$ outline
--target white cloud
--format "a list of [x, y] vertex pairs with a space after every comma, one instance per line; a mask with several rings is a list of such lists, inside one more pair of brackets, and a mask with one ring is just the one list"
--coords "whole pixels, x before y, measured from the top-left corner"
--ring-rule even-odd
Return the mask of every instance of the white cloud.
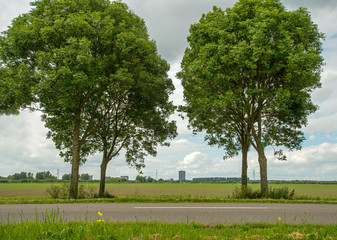
[[310, 135], [309, 140], [314, 140], [316, 138], [315, 135]]
[[189, 154], [188, 154], [181, 163], [181, 164], [187, 166], [185, 167], [189, 167], [192, 163], [193, 166], [198, 160], [200, 161], [204, 161], [206, 159], [207, 155], [203, 154], [200, 152], [193, 152]]

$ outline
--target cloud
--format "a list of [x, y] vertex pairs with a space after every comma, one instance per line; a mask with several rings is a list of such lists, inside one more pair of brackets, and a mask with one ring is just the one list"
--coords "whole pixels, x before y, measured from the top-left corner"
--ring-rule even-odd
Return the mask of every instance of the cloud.
[[186, 39], [191, 24], [199, 21], [203, 13], [206, 13], [212, 9], [213, 5], [220, 6], [224, 8], [232, 6], [235, 2], [234, 0], [223, 1], [219, 0], [145, 0], [139, 1], [127, 0], [125, 1], [134, 12], [144, 19], [148, 28], [151, 37], [156, 40], [160, 55], [162, 55], [171, 62], [181, 57], [187, 45], [187, 41]]
[[309, 140], [314, 140], [316, 138], [315, 135], [310, 135]]

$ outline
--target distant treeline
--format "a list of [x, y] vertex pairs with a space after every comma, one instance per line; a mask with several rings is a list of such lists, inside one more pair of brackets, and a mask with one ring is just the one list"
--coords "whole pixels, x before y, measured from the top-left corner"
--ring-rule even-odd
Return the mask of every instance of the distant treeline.
[[[17, 183], [24, 182], [54, 182], [67, 180], [66, 181], [70, 180], [70, 174], [65, 174], [62, 176], [62, 180], [58, 180], [57, 177], [51, 174], [50, 171], [43, 171], [41, 172], [37, 172], [34, 178], [34, 174], [30, 172], [26, 172], [16, 173], [12, 175], [8, 175], [7, 177], [1, 177], [0, 175], [0, 183], [14, 183], [19, 182]], [[79, 180], [86, 181], [92, 179], [90, 175], [88, 173], [84, 173], [79, 176]]]
[[[70, 181], [71, 174], [64, 174], [61, 179], [57, 179], [57, 177], [51, 174], [50, 171], [44, 171], [40, 172], [37, 172], [34, 178], [34, 174], [30, 172], [26, 172], [16, 173], [12, 175], [5, 177], [0, 177], [0, 183], [23, 183], [30, 182], [34, 183], [57, 182], [61, 182]], [[135, 180], [129, 180], [123, 177], [113, 177], [106, 180], [107, 183], [179, 183], [179, 180], [165, 180], [161, 178], [157, 180], [149, 176], [144, 176], [138, 175]], [[208, 178], [194, 178], [191, 180], [187, 180], [183, 183], [214, 183], [218, 184], [239, 183], [241, 182], [241, 178], [237, 177], [212, 177]], [[275, 184], [337, 184], [337, 181], [328, 181], [306, 180], [269, 180], [268, 183]], [[83, 182], [99, 183], [99, 180], [92, 180], [92, 176], [87, 173], [84, 173], [79, 176], [79, 180]], [[260, 184], [260, 181], [256, 180], [251, 180], [247, 179], [249, 184]]]
[[[218, 182], [229, 183], [229, 182], [232, 183], [241, 182], [241, 178], [237, 177], [209, 177], [207, 178], [194, 178], [193, 177], [192, 182], [201, 183], [220, 183]], [[249, 177], [248, 180], [249, 182]]]

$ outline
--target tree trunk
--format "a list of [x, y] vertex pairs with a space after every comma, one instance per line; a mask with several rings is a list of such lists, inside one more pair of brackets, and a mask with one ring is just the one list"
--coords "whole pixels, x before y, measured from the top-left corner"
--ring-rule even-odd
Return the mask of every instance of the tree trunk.
[[79, 174], [80, 154], [80, 147], [81, 149], [80, 142], [80, 135], [79, 137], [80, 131], [80, 124], [78, 120], [75, 124], [74, 131], [73, 139], [72, 154], [73, 159], [72, 160], [72, 170], [71, 174], [70, 193], [70, 198], [72, 198], [77, 199], [78, 195], [78, 184]]
[[263, 147], [258, 150], [258, 158], [260, 169], [260, 180], [262, 197], [266, 198], [267, 196], [268, 198], [268, 188], [267, 171], [267, 159], [265, 155]]
[[247, 189], [248, 181], [247, 171], [248, 167], [247, 159], [249, 146], [247, 142], [246, 142], [242, 144], [242, 165], [241, 182], [241, 188], [242, 190], [246, 190]]
[[105, 156], [103, 156], [103, 159], [100, 167], [101, 167], [100, 183], [99, 192], [99, 197], [104, 197], [105, 193], [105, 187], [106, 171], [108, 162]]

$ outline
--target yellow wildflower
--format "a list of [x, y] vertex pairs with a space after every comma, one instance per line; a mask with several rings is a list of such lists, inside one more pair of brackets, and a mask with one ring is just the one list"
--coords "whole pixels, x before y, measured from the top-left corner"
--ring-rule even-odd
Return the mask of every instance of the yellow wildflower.
[[102, 216], [103, 214], [100, 212], [98, 212], [98, 215]]
[[281, 221], [281, 217], [278, 217], [278, 220]]

